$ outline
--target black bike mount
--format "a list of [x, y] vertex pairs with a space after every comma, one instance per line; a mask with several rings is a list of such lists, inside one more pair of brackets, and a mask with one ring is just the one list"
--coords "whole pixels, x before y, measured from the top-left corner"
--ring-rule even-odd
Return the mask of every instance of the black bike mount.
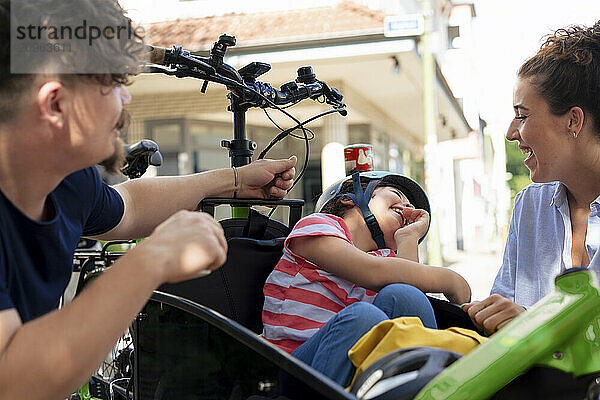
[[229, 149], [229, 156], [231, 159], [231, 165], [236, 167], [240, 167], [251, 163], [254, 151], [257, 147], [256, 142], [250, 140], [243, 138], [245, 139], [223, 140], [221, 142], [221, 146], [225, 148]]

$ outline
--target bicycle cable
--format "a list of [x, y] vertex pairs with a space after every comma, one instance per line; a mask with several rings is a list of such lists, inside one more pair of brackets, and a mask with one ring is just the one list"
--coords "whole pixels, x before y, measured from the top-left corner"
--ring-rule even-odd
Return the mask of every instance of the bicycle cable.
[[[305, 173], [309, 160], [309, 139], [306, 131], [308, 130], [304, 125], [314, 120], [331, 113], [345, 111], [345, 106], [327, 111], [310, 118], [302, 122], [288, 112], [283, 108], [277, 105], [271, 100], [257, 90], [233, 79], [219, 75], [213, 75], [207, 76], [206, 73], [200, 73], [196, 72], [198, 78], [208, 80], [225, 85], [227, 87], [233, 87], [242, 91], [248, 91], [256, 95], [268, 104], [270, 107], [279, 111], [294, 121], [297, 125], [283, 131], [274, 138], [260, 154], [257, 159], [262, 159], [271, 148], [285, 137], [298, 128], [302, 130], [303, 138], [305, 141], [305, 159], [304, 164], [300, 172], [288, 190], [288, 192], [292, 190]], [[324, 94], [317, 99], [318, 103], [326, 103], [326, 98]], [[274, 207], [269, 214], [269, 219], [272, 215], [277, 207]], [[237, 96], [234, 90], [230, 89], [233, 94]], [[174, 72], [167, 70], [165, 73]], [[323, 98], [322, 102], [318, 99]], [[313, 137], [315, 135], [311, 130]]]
[[[303, 167], [301, 171], [288, 190], [288, 194], [291, 191], [300, 180], [304, 174], [309, 161], [309, 140], [304, 129], [303, 128], [303, 132], [305, 136], [305, 158]], [[271, 210], [268, 215], [269, 220], [270, 219], [277, 208], [277, 206], [276, 206], [271, 209]]]
[[[268, 110], [264, 109], [263, 110], [268, 119], [282, 132], [285, 130], [279, 126], [273, 119], [267, 111]], [[307, 128], [305, 129], [311, 133], [311, 136], [307, 139], [309, 140], [313, 140], [315, 136], [314, 132], [311, 129]], [[289, 136], [302, 140], [306, 138], [290, 133]]]
[[[338, 112], [338, 109], [333, 109], [314, 116], [304, 121], [293, 127], [283, 131], [275, 137], [259, 155], [257, 159], [262, 159], [271, 148], [277, 143], [297, 129], [301, 128], [304, 135], [305, 145], [305, 160], [302, 169], [287, 192], [291, 191], [303, 176], [307, 167], [309, 160], [309, 154], [310, 150], [309, 145], [309, 140], [310, 140], [306, 134], [306, 130], [310, 131], [314, 137], [314, 133], [309, 129], [302, 126], [323, 116], [324, 116], [334, 112]], [[271, 218], [277, 207], [276, 205], [268, 214], [268, 218]], [[281, 129], [273, 120], [272, 122], [280, 129]]]
[[[258, 159], [262, 159], [271, 148], [278, 142], [284, 138], [288, 135], [293, 131], [299, 128], [304, 130], [309, 128], [303, 128], [303, 124], [304, 125], [317, 119], [329, 114], [339, 111], [341, 109], [332, 109], [334, 110], [329, 110], [312, 117], [302, 122], [297, 122], [296, 126], [289, 128], [277, 135], [261, 152], [258, 157]], [[308, 138], [302, 138], [306, 140]]]
[[[233, 86], [240, 88], [242, 90], [247, 90], [257, 95], [273, 108], [280, 111], [298, 124], [297, 125], [282, 132], [274, 138], [268, 146], [262, 151], [257, 159], [262, 159], [271, 148], [291, 132], [299, 128], [302, 130], [306, 144], [305, 151], [305, 162], [300, 173], [298, 175], [294, 181], [288, 192], [294, 187], [304, 174], [309, 160], [309, 143], [308, 136], [306, 133], [307, 128], [304, 127], [305, 124], [319, 118], [332, 113], [337, 112], [345, 111], [345, 107], [332, 109], [312, 117], [302, 122], [288, 112], [283, 109], [261, 93], [253, 88], [248, 87], [232, 79], [220, 76], [217, 76], [224, 82], [219, 82], [227, 85], [227, 81]], [[275, 206], [268, 216], [272, 215], [276, 208]]]

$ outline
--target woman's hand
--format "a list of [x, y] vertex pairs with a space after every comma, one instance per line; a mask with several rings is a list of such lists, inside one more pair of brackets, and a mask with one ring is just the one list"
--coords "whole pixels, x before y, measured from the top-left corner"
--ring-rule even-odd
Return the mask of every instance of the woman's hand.
[[295, 172], [296, 157], [292, 155], [289, 159], [275, 160], [262, 159], [253, 162], [245, 166], [238, 168], [238, 197], [243, 198], [283, 198], [291, 187]]
[[527, 309], [498, 294], [494, 294], [483, 300], [467, 304], [462, 306], [463, 310], [467, 312], [476, 326], [491, 334], [495, 332], [519, 314]]

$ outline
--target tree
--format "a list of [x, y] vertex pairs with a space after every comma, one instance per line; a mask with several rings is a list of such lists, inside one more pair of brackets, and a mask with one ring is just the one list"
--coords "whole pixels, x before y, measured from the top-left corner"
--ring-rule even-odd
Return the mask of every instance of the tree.
[[506, 154], [506, 170], [512, 175], [508, 181], [509, 188], [511, 189], [511, 197], [513, 201], [516, 194], [526, 186], [531, 183], [529, 172], [529, 169], [525, 166], [523, 162], [527, 156], [527, 154], [522, 154], [516, 141], [509, 142], [505, 142]]

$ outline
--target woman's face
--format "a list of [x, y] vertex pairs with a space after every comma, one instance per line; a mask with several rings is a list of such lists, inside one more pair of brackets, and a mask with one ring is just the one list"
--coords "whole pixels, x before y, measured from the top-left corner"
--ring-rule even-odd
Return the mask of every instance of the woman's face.
[[518, 141], [519, 147], [524, 154], [530, 153], [524, 163], [530, 171], [531, 180], [535, 182], [547, 182], [561, 179], [566, 171], [569, 160], [570, 138], [568, 128], [568, 116], [557, 116], [551, 113], [548, 103], [538, 94], [530, 78], [519, 78], [515, 86], [513, 107], [515, 112], [515, 117], [512, 121], [506, 134], [506, 139], [510, 141]]

